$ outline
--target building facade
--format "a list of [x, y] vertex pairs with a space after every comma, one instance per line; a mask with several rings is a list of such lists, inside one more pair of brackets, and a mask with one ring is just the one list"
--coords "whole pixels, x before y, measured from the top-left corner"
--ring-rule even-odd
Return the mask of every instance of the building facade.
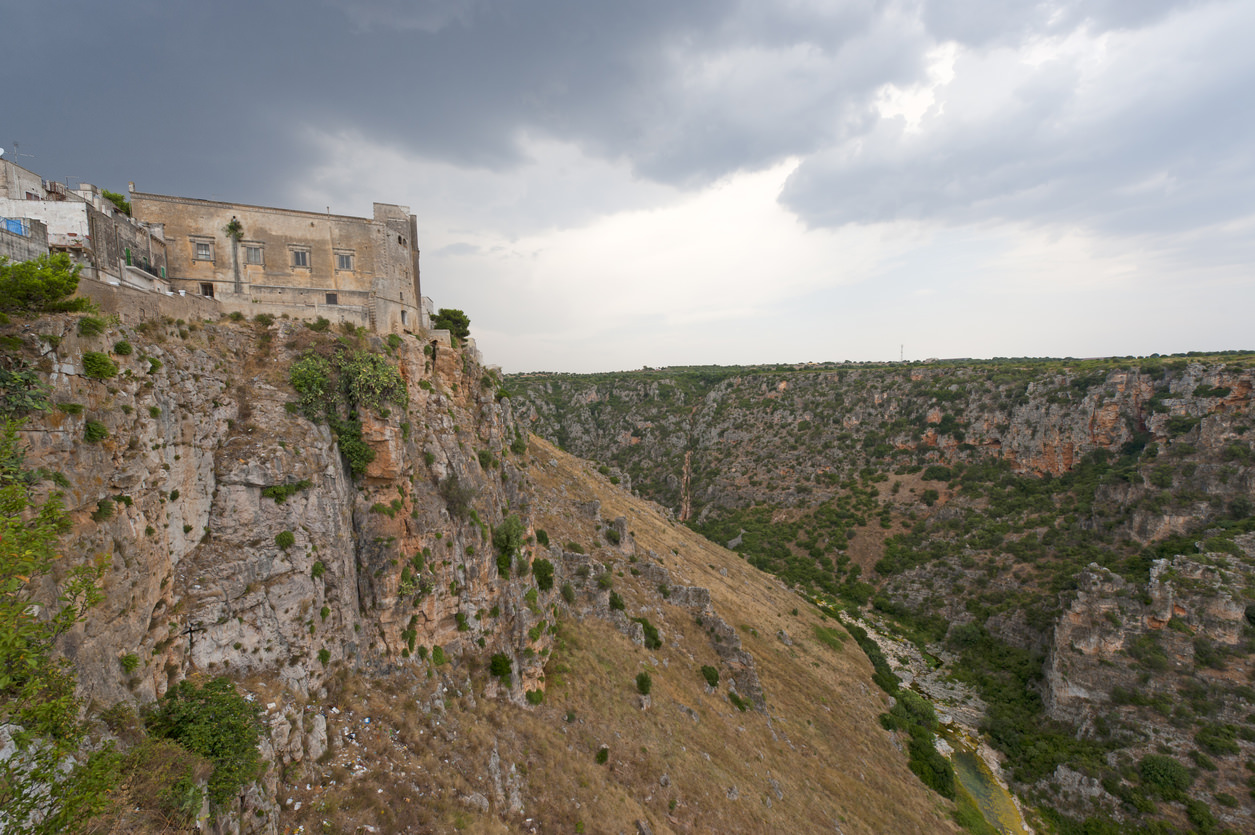
[[346, 321], [382, 332], [416, 331], [429, 326], [428, 311], [421, 294], [416, 219], [405, 206], [375, 203], [372, 219], [137, 192], [131, 183], [129, 197], [135, 219], [162, 228], [167, 247], [168, 275], [174, 290], [216, 299], [227, 312], [285, 314], [306, 320], [321, 316], [336, 322]]
[[[142, 223], [124, 213], [91, 184], [80, 184], [77, 189], [70, 189], [59, 182], [42, 180], [39, 176], [7, 160], [0, 159], [0, 217], [18, 221], [37, 222], [46, 237], [46, 252], [65, 252], [81, 267], [84, 278], [115, 284], [122, 283], [145, 289], [166, 289], [166, 244], [160, 227]], [[34, 223], [26, 223], [29, 229], [37, 228]]]

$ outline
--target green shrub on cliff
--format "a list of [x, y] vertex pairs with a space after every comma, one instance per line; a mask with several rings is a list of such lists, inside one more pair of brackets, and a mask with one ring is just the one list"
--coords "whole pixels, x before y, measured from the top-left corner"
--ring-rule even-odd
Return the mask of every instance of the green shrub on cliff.
[[1186, 790], [1193, 784], [1194, 778], [1189, 769], [1173, 757], [1155, 754], [1151, 754], [1142, 758], [1138, 765], [1138, 770], [1143, 786], [1151, 793], [1167, 801], [1179, 801], [1184, 799]]
[[78, 312], [95, 310], [95, 305], [87, 298], [69, 298], [77, 291], [81, 266], [73, 264], [68, 255], [61, 253], [53, 255], [43, 255], [30, 261], [11, 263], [0, 257], [0, 313]]
[[92, 379], [103, 380], [116, 376], [119, 370], [117, 365], [107, 354], [99, 352], [86, 352], [83, 356], [83, 367], [85, 376]]
[[368, 408], [378, 412], [384, 409], [387, 403], [391, 403], [404, 409], [408, 403], [408, 394], [404, 381], [395, 365], [382, 356], [363, 351], [350, 354], [337, 354], [336, 364], [340, 374], [341, 383], [351, 408]]
[[5, 829], [17, 832], [53, 833], [67, 830], [103, 809], [118, 778], [119, 758], [108, 745], [91, 753], [85, 745], [88, 727], [81, 720], [74, 671], [66, 660], [52, 658], [57, 639], [82, 619], [89, 608], [103, 599], [98, 584], [109, 564], [102, 562], [71, 569], [59, 583], [55, 605], [36, 606], [36, 592], [52, 578], [58, 538], [71, 527], [58, 493], [38, 502], [34, 489], [38, 475], [26, 469], [15, 423], [6, 422], [0, 430], [0, 725], [19, 725], [23, 731], [13, 736], [17, 754], [0, 761], [0, 808], [4, 809]]
[[320, 356], [310, 353], [297, 360], [292, 366], [289, 373], [289, 380], [300, 397], [299, 405], [302, 412], [308, 419], [316, 421], [325, 407], [332, 388], [330, 363]]
[[492, 532], [493, 543], [499, 554], [507, 556], [512, 556], [520, 553], [524, 543], [525, 528], [520, 518], [515, 514], [510, 514], [502, 523], [494, 528]]
[[455, 339], [462, 340], [469, 336], [469, 317], [460, 309], [441, 308], [432, 320], [432, 328], [448, 330]]
[[210, 800], [216, 806], [224, 806], [248, 783], [260, 776], [263, 769], [258, 747], [261, 738], [260, 707], [239, 694], [229, 679], [218, 677], [200, 686], [188, 679], [169, 689], [145, 722], [152, 736], [171, 739], [187, 749], [208, 758], [215, 766], [208, 783]]
[[546, 559], [540, 558], [533, 562], [532, 569], [536, 580], [537, 588], [542, 591], [548, 591], [553, 589], [555, 568], [552, 562]]

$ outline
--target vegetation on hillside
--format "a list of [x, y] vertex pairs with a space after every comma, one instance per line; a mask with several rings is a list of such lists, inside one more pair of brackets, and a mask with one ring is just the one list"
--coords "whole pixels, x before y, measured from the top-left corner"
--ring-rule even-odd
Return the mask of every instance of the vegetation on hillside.
[[336, 341], [309, 350], [290, 367], [289, 380], [299, 397], [297, 408], [308, 419], [314, 422], [326, 421], [337, 437], [341, 451], [355, 477], [360, 477], [374, 458], [374, 450], [362, 440], [362, 410], [368, 410], [385, 415], [390, 404], [404, 409], [408, 402], [408, 390], [396, 366], [380, 354], [355, 348]]
[[[691, 508], [691, 527], [810, 594], [874, 614], [920, 644], [953, 659], [949, 672], [972, 688], [988, 706], [982, 729], [1005, 754], [1017, 786], [1048, 807], [1058, 799], [1051, 784], [1059, 765], [1093, 776], [1149, 832], [1169, 832], [1161, 796], [1133, 767], [1148, 745], [1145, 726], [1158, 722], [1196, 743], [1190, 755], [1204, 773], [1218, 756], [1233, 762], [1251, 752], [1236, 741], [1212, 744], [1213, 738], [1255, 740], [1255, 717], [1240, 710], [1251, 689], [1202, 672], [1210, 665], [1239, 674], [1255, 651], [1255, 626], [1231, 649], [1197, 636], [1191, 648], [1196, 669], [1176, 672], [1163, 648], [1131, 646], [1128, 663], [1150, 675], [1173, 676], [1170, 689], [1187, 696], [1185, 708], [1145, 692], [1116, 690], [1114, 706], [1083, 729], [1049, 719], [1042, 695], [1051, 626], [1075, 597], [1079, 577], [1094, 564], [1144, 588], [1155, 560], [1182, 554], [1206, 562], [1218, 554], [1252, 566], [1239, 538], [1255, 529], [1249, 485], [1255, 482], [1255, 432], [1246, 398], [1255, 355], [1245, 351], [1143, 358], [964, 361], [907, 364], [671, 369], [602, 375], [528, 375], [512, 378], [516, 399], [534, 412], [537, 430], [573, 451], [629, 473], [636, 490], [677, 510]], [[1082, 450], [1057, 473], [1018, 472], [999, 452], [1042, 429], [1040, 422], [1098, 413], [1118, 409], [1110, 446]], [[1052, 816], [1061, 832], [1105, 832], [1113, 825], [1105, 814], [1070, 807]], [[1198, 831], [1221, 831], [1199, 811], [1196, 784], [1189, 819]], [[1172, 519], [1175, 530], [1159, 534], [1163, 519]], [[1255, 581], [1238, 592], [1255, 595]]]

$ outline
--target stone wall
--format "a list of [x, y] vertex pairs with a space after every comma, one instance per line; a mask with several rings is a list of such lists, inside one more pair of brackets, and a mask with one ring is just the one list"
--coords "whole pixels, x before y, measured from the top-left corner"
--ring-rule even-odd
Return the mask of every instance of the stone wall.
[[188, 320], [217, 319], [224, 313], [223, 308], [210, 299], [191, 295], [167, 295], [122, 285], [113, 285], [90, 278], [82, 278], [79, 284], [77, 295], [92, 299], [98, 305], [103, 313], [117, 315], [123, 324], [133, 325], [143, 321], [163, 317]]
[[29, 193], [42, 197], [44, 193], [42, 177], [7, 160], [0, 160], [0, 198], [12, 198], [24, 201]]
[[48, 252], [47, 233], [47, 226], [40, 221], [25, 219], [25, 226], [28, 234], [20, 235], [0, 226], [0, 257], [15, 262], [30, 260]]
[[[316, 314], [343, 321], [359, 320], [359, 310], [336, 312], [327, 310], [340, 305], [365, 311], [365, 324], [382, 332], [414, 330], [424, 325], [415, 272], [416, 254], [411, 231], [414, 224], [406, 207], [375, 203], [373, 219], [131, 192], [133, 211], [140, 221], [164, 224], [172, 286], [187, 292], [214, 296], [229, 308], [313, 318]], [[226, 231], [233, 222], [239, 225], [237, 237]], [[372, 297], [384, 304], [372, 306]]]

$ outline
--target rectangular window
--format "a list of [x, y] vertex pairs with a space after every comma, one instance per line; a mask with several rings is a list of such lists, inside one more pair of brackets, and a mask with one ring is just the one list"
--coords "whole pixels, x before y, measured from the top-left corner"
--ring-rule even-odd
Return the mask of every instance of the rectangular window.
[[202, 241], [194, 241], [194, 260], [209, 261], [213, 261], [214, 259], [212, 242]]
[[249, 245], [245, 247], [246, 264], [251, 265], [263, 265], [263, 256], [262, 247]]
[[292, 266], [299, 268], [309, 268], [309, 250], [303, 249], [294, 249], [292, 252]]
[[337, 265], [337, 270], [344, 271], [353, 271], [353, 254], [347, 253], [336, 253]]
[[324, 302], [328, 305], [338, 305], [338, 294], [334, 293], [327, 293], [325, 296], [326, 302]]
[[214, 298], [214, 292], [212, 283], [201, 283], [200, 286], [201, 295], [205, 297]]

